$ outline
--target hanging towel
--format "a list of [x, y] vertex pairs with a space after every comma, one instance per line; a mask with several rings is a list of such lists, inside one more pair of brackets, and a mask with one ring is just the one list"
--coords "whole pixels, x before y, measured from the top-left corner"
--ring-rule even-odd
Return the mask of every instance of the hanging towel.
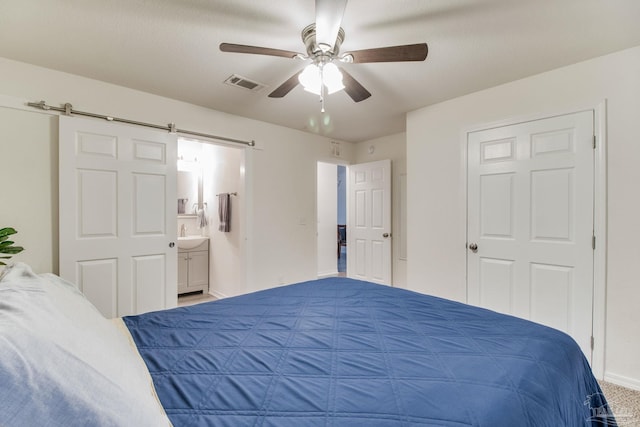
[[224, 232], [230, 232], [231, 207], [230, 198], [230, 193], [223, 193], [218, 195], [218, 212], [219, 220], [220, 224], [218, 230]]
[[203, 208], [197, 210], [197, 228], [201, 229], [206, 227], [208, 225], [208, 221], [205, 208]]

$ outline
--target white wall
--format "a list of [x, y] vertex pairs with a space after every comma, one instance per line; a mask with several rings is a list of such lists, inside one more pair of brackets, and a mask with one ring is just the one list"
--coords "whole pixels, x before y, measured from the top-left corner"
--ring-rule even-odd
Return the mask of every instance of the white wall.
[[[206, 231], [210, 238], [209, 244], [210, 256], [209, 293], [221, 297], [235, 296], [242, 293], [244, 277], [243, 272], [244, 265], [243, 260], [246, 224], [243, 223], [244, 203], [247, 197], [241, 172], [244, 162], [244, 150], [220, 145], [203, 144], [203, 162], [205, 166], [203, 170], [203, 200], [207, 205], [209, 224]], [[222, 193], [238, 193], [230, 198], [231, 207], [230, 232], [219, 232], [218, 199], [216, 195]]]
[[406, 152], [406, 133], [399, 133], [392, 135], [357, 143], [355, 150], [355, 163], [364, 163], [387, 159], [391, 159], [392, 169], [392, 278], [394, 287], [407, 288], [407, 253], [406, 210], [405, 186], [407, 173]]
[[[256, 140], [257, 148], [246, 148], [247, 208], [247, 259], [246, 276], [249, 286], [239, 292], [246, 292], [316, 277], [316, 238], [315, 209], [316, 161], [333, 161], [330, 139], [324, 137], [244, 118], [118, 86], [0, 58], [0, 105], [10, 105], [19, 102], [46, 100], [51, 106], [71, 102], [76, 109], [160, 124], [175, 122], [179, 128], [247, 140]], [[2, 153], [11, 154], [10, 162], [4, 161], [0, 176], [4, 192], [0, 222], [20, 228], [21, 244], [28, 247], [21, 259], [35, 265], [37, 271], [57, 271], [58, 222], [57, 213], [57, 120], [36, 110], [26, 112], [0, 108], [0, 122], [11, 125], [3, 128]], [[350, 162], [353, 151], [351, 144], [341, 143], [341, 161]], [[5, 200], [12, 200], [11, 204], [5, 204]]]
[[36, 114], [0, 107], [0, 128], [2, 132], [0, 139], [0, 227], [14, 227], [19, 233], [11, 237], [16, 244], [25, 248], [23, 252], [15, 256], [10, 260], [28, 262], [37, 272], [58, 271], [58, 166], [57, 162], [58, 142], [58, 119], [44, 114]]
[[[299, 132], [283, 128], [272, 127], [269, 136], [273, 143], [273, 148], [253, 151], [253, 165], [248, 167], [255, 173], [252, 182], [254, 207], [248, 206], [249, 212], [254, 212], [253, 227], [253, 244], [261, 251], [253, 256], [252, 274], [247, 283], [263, 288], [280, 284], [299, 282], [317, 277], [316, 214], [316, 170], [317, 160], [335, 164], [338, 159], [331, 156], [331, 147], [328, 139], [301, 134], [317, 143], [304, 143], [304, 138], [295, 139], [290, 136]], [[352, 144], [343, 143], [341, 147], [342, 158], [346, 161], [351, 159], [353, 150]], [[260, 289], [255, 287], [246, 290], [250, 291]]]
[[637, 332], [640, 328], [640, 283], [637, 266], [640, 255], [640, 199], [635, 188], [640, 179], [640, 149], [638, 126], [640, 115], [640, 46], [635, 48], [569, 66], [411, 112], [407, 118], [408, 222], [408, 250], [411, 261], [408, 266], [408, 281], [411, 289], [463, 301], [466, 294], [465, 270], [465, 219], [462, 132], [478, 125], [534, 115], [562, 113], [586, 107], [595, 107], [604, 99], [607, 103], [608, 174], [608, 207], [606, 348], [605, 379], [640, 389], [640, 342]]
[[317, 236], [318, 258], [318, 277], [334, 275], [338, 274], [337, 263], [337, 209], [338, 205], [337, 200], [338, 194], [337, 169], [337, 165], [323, 162], [319, 162], [317, 166], [317, 186], [318, 190], [317, 199]]

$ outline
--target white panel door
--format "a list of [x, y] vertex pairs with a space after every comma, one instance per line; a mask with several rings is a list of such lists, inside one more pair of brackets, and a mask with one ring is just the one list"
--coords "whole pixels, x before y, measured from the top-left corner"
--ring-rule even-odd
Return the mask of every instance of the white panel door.
[[176, 136], [162, 131], [89, 119], [61, 116], [59, 130], [60, 246], [60, 276], [77, 284], [83, 292], [106, 317], [115, 317], [174, 307], [177, 303], [177, 249], [169, 244], [176, 241]]
[[588, 111], [469, 133], [468, 138], [468, 303], [521, 317], [564, 331], [574, 338], [590, 361], [593, 305], [593, 233], [594, 187], [593, 112]]
[[347, 277], [388, 285], [392, 285], [391, 258], [391, 160], [386, 160], [349, 166], [348, 197], [347, 256]]

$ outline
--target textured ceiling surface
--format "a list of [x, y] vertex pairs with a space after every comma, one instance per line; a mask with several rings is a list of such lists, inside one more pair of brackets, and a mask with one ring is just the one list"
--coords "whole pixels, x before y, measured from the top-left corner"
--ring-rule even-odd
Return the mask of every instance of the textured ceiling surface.
[[[0, 56], [95, 79], [230, 113], [348, 141], [360, 141], [404, 131], [406, 112], [428, 105], [605, 54], [640, 45], [640, 0], [349, 0], [342, 25], [346, 35], [341, 51], [424, 42], [430, 46], [426, 62], [343, 64], [344, 68], [373, 94], [369, 99], [356, 104], [342, 91], [326, 97], [326, 113], [321, 115], [318, 97], [297, 87], [282, 99], [269, 99], [267, 95], [306, 64], [298, 59], [219, 52], [218, 44], [226, 42], [305, 52], [299, 32], [314, 20], [314, 0], [0, 0]], [[267, 86], [256, 93], [223, 84], [224, 80], [234, 73]]]

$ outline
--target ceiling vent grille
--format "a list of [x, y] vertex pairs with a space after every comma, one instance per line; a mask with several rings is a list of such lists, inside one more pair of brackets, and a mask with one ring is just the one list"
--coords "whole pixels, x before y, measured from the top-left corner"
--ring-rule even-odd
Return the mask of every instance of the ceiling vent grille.
[[237, 87], [254, 92], [260, 91], [260, 90], [267, 86], [266, 85], [246, 78], [236, 74], [233, 74], [224, 81], [224, 83], [233, 86]]

